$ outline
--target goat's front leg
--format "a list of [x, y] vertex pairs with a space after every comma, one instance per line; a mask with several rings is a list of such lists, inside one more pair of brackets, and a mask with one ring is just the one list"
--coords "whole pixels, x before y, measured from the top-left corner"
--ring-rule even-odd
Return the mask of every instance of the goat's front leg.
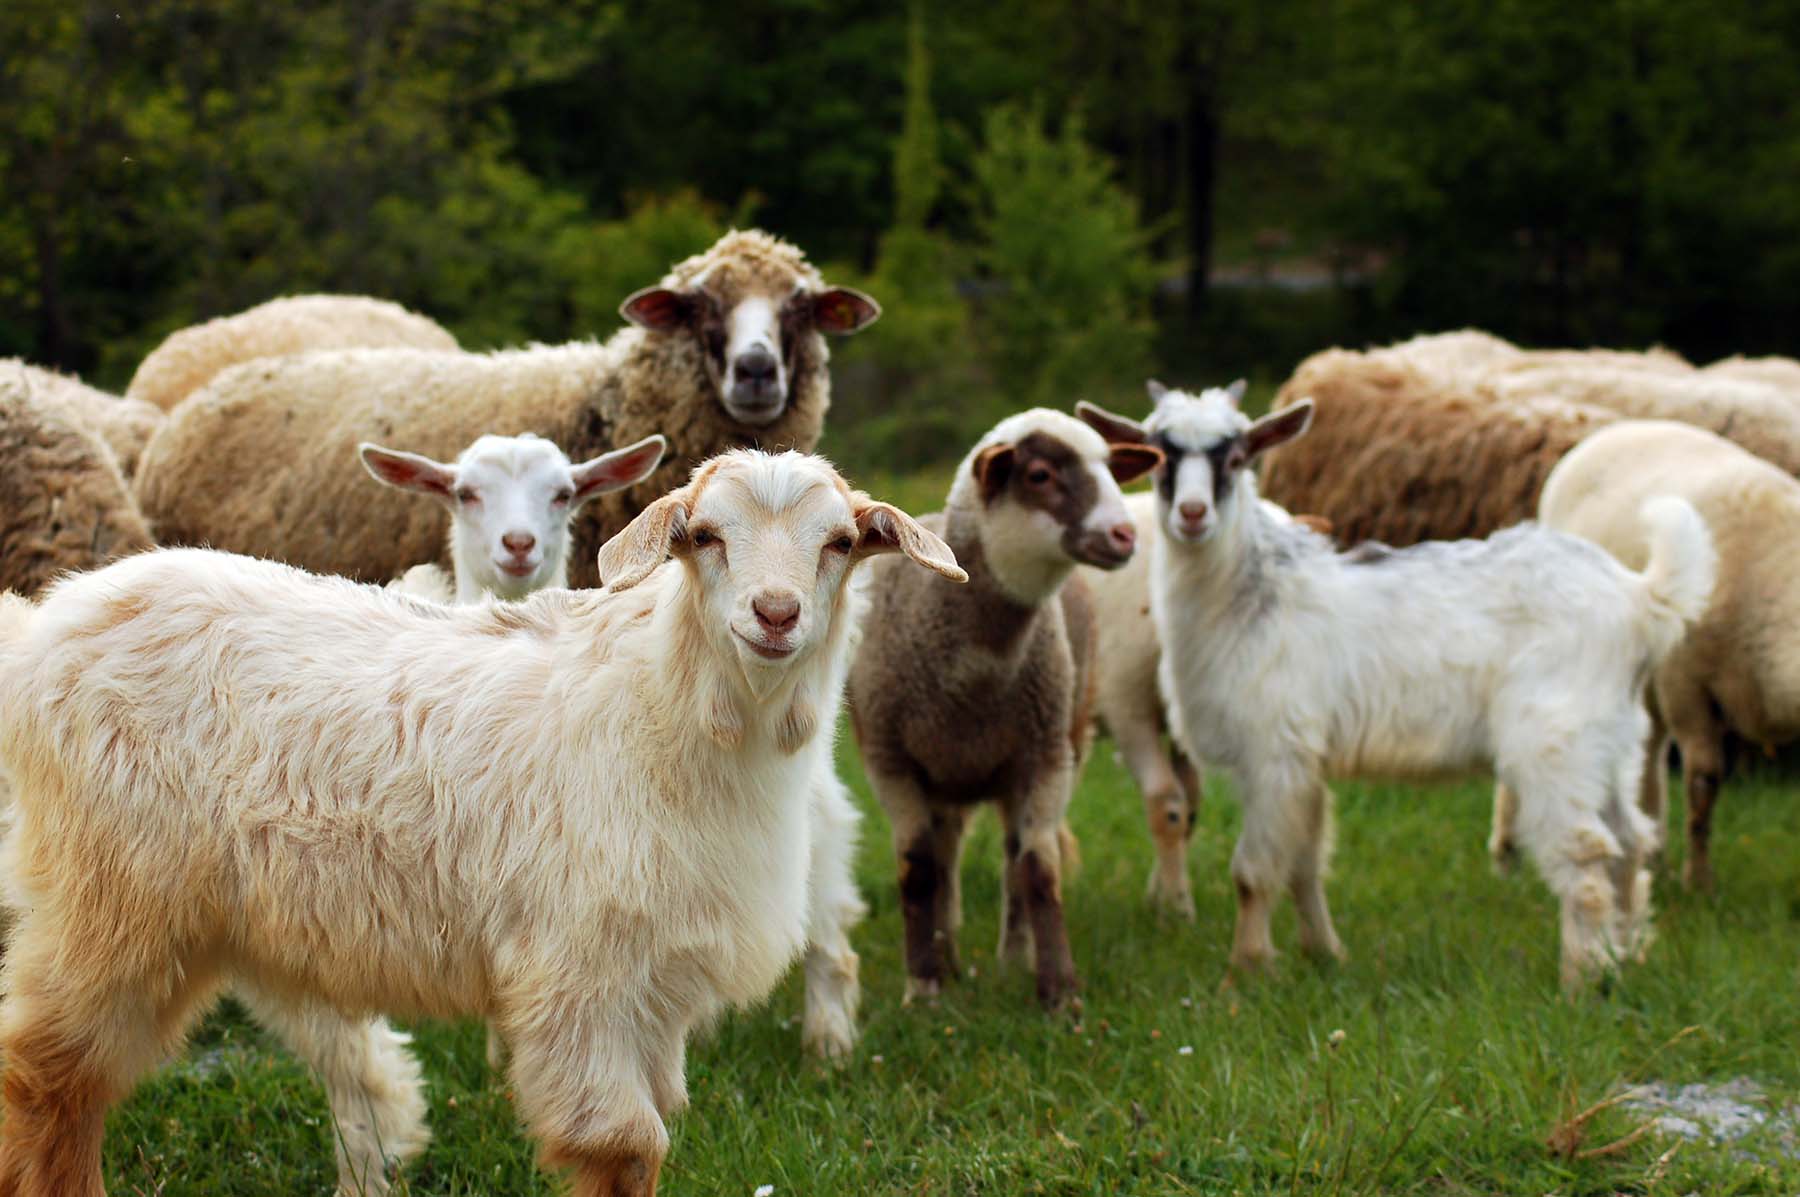
[[945, 980], [958, 970], [955, 940], [956, 908], [959, 904], [956, 877], [966, 813], [963, 809], [935, 804], [910, 779], [871, 771], [868, 776], [889, 819], [897, 861], [902, 914], [905, 927], [907, 981], [904, 1001], [936, 998]]
[[1072, 765], [1065, 764], [1043, 776], [1022, 796], [1002, 802], [1006, 833], [1006, 898], [1001, 934], [1001, 958], [1020, 952], [1025, 931], [1034, 950], [1037, 991], [1040, 1002], [1049, 1010], [1060, 1009], [1079, 987], [1065, 924], [1062, 894], [1063, 865], [1060, 832], [1074, 782]]
[[805, 959], [805, 1009], [802, 1027], [803, 1047], [829, 1059], [841, 1059], [853, 1050], [857, 1035], [857, 1010], [860, 996], [858, 956], [850, 945], [848, 932], [867, 912], [852, 875], [859, 815], [836, 774], [820, 779], [812, 796], [811, 815], [813, 836], [809, 920], [809, 943]]
[[[1314, 840], [1314, 834], [1324, 829], [1323, 821], [1310, 817], [1322, 785], [1318, 778], [1295, 766], [1239, 772], [1237, 787], [1243, 801], [1243, 825], [1231, 864], [1238, 905], [1231, 962], [1234, 969], [1254, 972], [1271, 966], [1278, 955], [1269, 932], [1273, 907], [1281, 888], [1295, 883], [1297, 858], [1308, 855], [1311, 880], [1307, 889], [1323, 911], [1322, 880], [1326, 846]], [[1328, 912], [1322, 925], [1330, 931]]]

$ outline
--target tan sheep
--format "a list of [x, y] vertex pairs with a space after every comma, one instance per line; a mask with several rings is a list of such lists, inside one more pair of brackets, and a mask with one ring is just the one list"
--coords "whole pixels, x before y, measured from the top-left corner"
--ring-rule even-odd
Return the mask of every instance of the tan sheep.
[[1389, 347], [1390, 352], [1402, 354], [1425, 368], [1466, 376], [1495, 369], [1530, 368], [1553, 365], [1602, 364], [1620, 368], [1678, 374], [1693, 373], [1693, 367], [1683, 357], [1660, 345], [1644, 351], [1601, 349], [1523, 349], [1491, 334], [1473, 328], [1444, 333], [1419, 335]]
[[132, 499], [112, 450], [65, 404], [45, 394], [21, 371], [0, 369], [0, 592], [11, 590], [30, 596], [62, 573], [89, 569], [112, 559], [151, 547], [153, 541]]
[[1393, 351], [1355, 352], [1333, 349], [1309, 357], [1277, 394], [1276, 408], [1311, 397], [1317, 406], [1310, 434], [1266, 454], [1261, 472], [1262, 494], [1291, 511], [1304, 511], [1328, 518], [1341, 544], [1377, 540], [1401, 547], [1429, 539], [1479, 538], [1531, 516], [1544, 480], [1562, 454], [1589, 433], [1619, 418], [1609, 411], [1544, 396], [1498, 405], [1452, 377], [1434, 373]]
[[77, 422], [102, 439], [112, 451], [124, 478], [130, 481], [146, 444], [165, 418], [161, 410], [143, 401], [118, 396], [90, 387], [77, 378], [39, 367], [15, 358], [0, 360], [0, 374], [14, 376], [40, 399], [51, 399], [61, 404]]
[[819, 439], [830, 398], [824, 333], [852, 333], [877, 318], [879, 307], [853, 290], [828, 287], [798, 249], [759, 231], [729, 233], [705, 253], [678, 264], [660, 285], [630, 296], [621, 310], [634, 323], [606, 340], [473, 354], [400, 349], [358, 349], [267, 359], [230, 368], [182, 406], [148, 448], [137, 485], [140, 505], [164, 544], [202, 544], [382, 583], [420, 562], [448, 561], [440, 515], [429, 505], [372, 491], [354, 453], [360, 441], [398, 443], [430, 457], [447, 460], [484, 432], [535, 432], [581, 460], [659, 432], [670, 439], [670, 454], [646, 483], [590, 503], [571, 524], [571, 585], [593, 586], [598, 545], [707, 456], [742, 445], [810, 450]]
[[1714, 362], [1703, 368], [1702, 373], [1746, 381], [1759, 382], [1786, 392], [1792, 397], [1800, 398], [1800, 362], [1792, 358], [1773, 356], [1749, 358], [1737, 355]]
[[407, 347], [444, 351], [459, 349], [454, 336], [433, 321], [388, 301], [353, 295], [313, 294], [278, 298], [233, 315], [220, 317], [172, 333], [143, 360], [127, 388], [127, 397], [143, 400], [167, 411], [231, 365], [259, 358], [328, 349], [363, 347]]

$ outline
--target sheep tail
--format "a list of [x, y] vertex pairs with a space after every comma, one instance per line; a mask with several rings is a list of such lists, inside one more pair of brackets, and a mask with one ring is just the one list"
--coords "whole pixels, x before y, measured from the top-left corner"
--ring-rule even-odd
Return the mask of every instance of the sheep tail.
[[1680, 641], [1689, 626], [1699, 620], [1709, 606], [1716, 579], [1718, 560], [1711, 533], [1696, 509], [1683, 498], [1665, 495], [1648, 499], [1639, 511], [1648, 531], [1650, 553], [1642, 578], [1643, 618], [1653, 661], [1659, 664]]

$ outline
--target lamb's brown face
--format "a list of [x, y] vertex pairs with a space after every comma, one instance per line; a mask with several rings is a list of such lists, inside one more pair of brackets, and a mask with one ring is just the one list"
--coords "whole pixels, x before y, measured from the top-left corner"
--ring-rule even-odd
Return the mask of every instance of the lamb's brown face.
[[1135, 546], [1136, 531], [1106, 459], [1094, 460], [1060, 438], [1047, 433], [1033, 432], [1011, 445], [993, 446], [978, 457], [975, 464], [984, 502], [991, 507], [1003, 501], [1018, 510], [1008, 534], [1022, 541], [1053, 536], [1061, 553], [1078, 562], [1107, 569], [1118, 568], [1130, 558]]

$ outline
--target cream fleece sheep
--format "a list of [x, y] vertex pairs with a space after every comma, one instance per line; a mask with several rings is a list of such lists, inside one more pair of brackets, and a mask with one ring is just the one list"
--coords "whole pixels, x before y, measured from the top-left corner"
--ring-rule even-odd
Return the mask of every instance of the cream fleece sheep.
[[322, 350], [361, 347], [408, 347], [449, 352], [459, 348], [454, 336], [433, 321], [388, 301], [353, 295], [309, 294], [274, 299], [233, 315], [217, 318], [173, 332], [143, 360], [127, 388], [127, 395], [168, 411], [231, 365], [260, 358]]
[[88, 386], [77, 378], [34, 366], [19, 359], [0, 359], [0, 375], [13, 375], [39, 399], [52, 400], [62, 405], [81, 425], [104, 441], [112, 451], [125, 481], [130, 482], [146, 443], [165, 419], [161, 410], [141, 401], [117, 396]]
[[96, 1197], [104, 1111], [177, 1041], [228, 977], [327, 1019], [390, 1010], [437, 1017], [478, 1014], [499, 1023], [511, 1047], [518, 1108], [552, 1164], [573, 1170], [576, 1197], [649, 1197], [669, 1141], [662, 1119], [684, 1105], [683, 1048], [688, 1032], [726, 1006], [761, 999], [805, 941], [808, 779], [826, 761], [853, 631], [844, 610], [851, 565], [871, 553], [900, 551], [945, 576], [962, 577], [947, 546], [898, 510], [853, 491], [819, 458], [739, 452], [718, 458], [647, 509], [602, 552], [611, 592], [544, 591], [522, 604], [450, 608], [230, 554], [171, 549], [62, 582], [39, 605], [0, 599], [0, 763], [16, 790], [3, 870], [23, 912], [6, 954], [0, 1040], [8, 1064], [0, 1133], [0, 1191], [25, 1197]]
[[1800, 402], [1800, 362], [1792, 358], [1776, 356], [1754, 357], [1732, 356], [1712, 363], [1703, 368], [1702, 373], [1761, 383], [1776, 388]]
[[[538, 433], [580, 460], [659, 432], [669, 437], [671, 454], [645, 484], [591, 503], [572, 524], [571, 584], [592, 586], [597, 546], [705, 457], [737, 445], [810, 449], [819, 437], [830, 395], [824, 331], [850, 332], [876, 318], [875, 303], [847, 289], [827, 287], [798, 249], [760, 232], [737, 232], [675, 267], [663, 284], [632, 296], [623, 310], [642, 325], [622, 329], [606, 342], [533, 347], [479, 355], [400, 349], [363, 349], [270, 359], [233, 367], [184, 404], [147, 450], [136, 493], [162, 543], [205, 544], [380, 583], [423, 561], [449, 561], [437, 514], [402, 495], [372, 495], [353, 451], [360, 441], [397, 443], [434, 458], [447, 459], [493, 426]], [[733, 358], [725, 352], [747, 324], [764, 330]], [[780, 340], [778, 356], [764, 341]]]

